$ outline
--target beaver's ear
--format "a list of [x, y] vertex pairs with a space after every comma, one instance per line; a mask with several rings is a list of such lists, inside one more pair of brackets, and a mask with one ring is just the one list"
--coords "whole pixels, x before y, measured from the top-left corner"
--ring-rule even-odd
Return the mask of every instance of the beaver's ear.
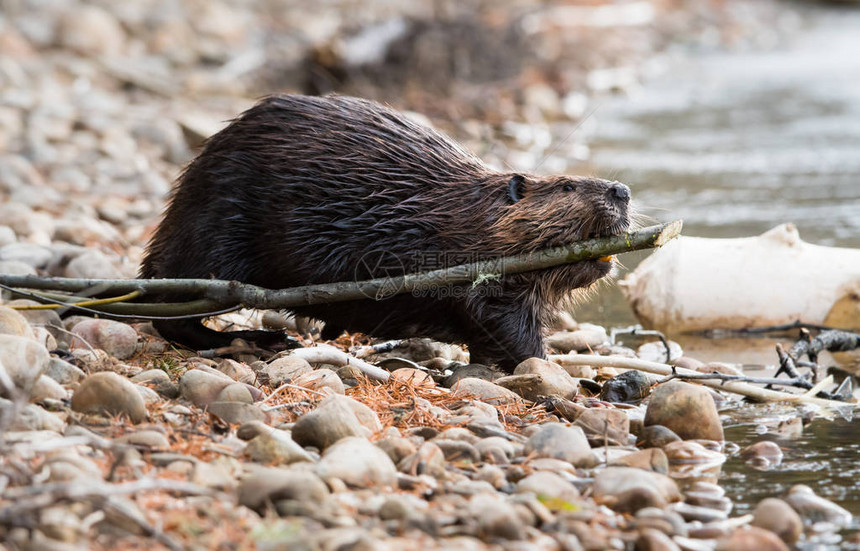
[[511, 203], [515, 203], [522, 199], [525, 189], [525, 178], [521, 175], [516, 174], [511, 177], [508, 183], [508, 197]]

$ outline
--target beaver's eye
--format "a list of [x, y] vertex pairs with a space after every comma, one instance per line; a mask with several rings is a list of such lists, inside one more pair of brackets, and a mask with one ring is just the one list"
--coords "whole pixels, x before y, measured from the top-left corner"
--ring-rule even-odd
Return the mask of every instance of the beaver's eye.
[[567, 183], [562, 186], [562, 190], [566, 192], [572, 192], [576, 189], [574, 185], [569, 183]]

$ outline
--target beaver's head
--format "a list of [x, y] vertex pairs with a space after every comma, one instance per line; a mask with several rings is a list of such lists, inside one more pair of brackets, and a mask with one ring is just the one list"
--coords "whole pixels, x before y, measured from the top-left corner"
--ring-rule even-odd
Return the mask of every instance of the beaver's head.
[[509, 177], [507, 184], [507, 205], [495, 223], [496, 228], [500, 233], [513, 237], [522, 251], [531, 251], [596, 237], [607, 237], [625, 232], [630, 224], [630, 189], [622, 183], [587, 177], [554, 176], [550, 177], [533, 177], [514, 174]]
[[[503, 243], [502, 248], [509, 254], [530, 252], [596, 237], [605, 237], [620, 234], [628, 230], [630, 223], [630, 189], [622, 183], [587, 177], [563, 176], [539, 177], [510, 174], [504, 176], [506, 183], [505, 203], [500, 214], [492, 224], [494, 238]], [[612, 272], [613, 263], [604, 259], [586, 261], [541, 271], [537, 280], [540, 287], [540, 294], [553, 300], [566, 297], [570, 290], [586, 287]]]

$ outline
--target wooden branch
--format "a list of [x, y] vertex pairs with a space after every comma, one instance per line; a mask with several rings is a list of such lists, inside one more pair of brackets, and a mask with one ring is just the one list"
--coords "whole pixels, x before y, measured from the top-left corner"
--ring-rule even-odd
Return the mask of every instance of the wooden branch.
[[[613, 367], [637, 370], [667, 376], [677, 373], [683, 375], [699, 375], [699, 372], [672, 366], [666, 364], [625, 357], [578, 354], [574, 355], [550, 355], [549, 360], [564, 365], [603, 367]], [[726, 382], [710, 380], [700, 380], [700, 384], [713, 388], [749, 397], [762, 402], [769, 402], [780, 401], [794, 403], [807, 403], [835, 409], [842, 408], [856, 408], [859, 404], [828, 400], [823, 398], [764, 389], [742, 382]]]
[[[682, 222], [678, 220], [611, 237], [591, 239], [533, 253], [456, 266], [430, 272], [356, 282], [343, 282], [274, 290], [233, 281], [194, 279], [115, 280], [105, 279], [45, 278], [34, 276], [17, 276], [0, 274], [0, 283], [18, 288], [79, 292], [85, 291], [89, 294], [126, 293], [139, 290], [147, 294], [196, 296], [213, 301], [205, 305], [216, 308], [241, 304], [246, 307], [264, 309], [286, 309], [298, 306], [375, 298], [380, 299], [433, 285], [476, 284], [492, 277], [544, 269], [564, 264], [599, 258], [630, 251], [659, 247], [680, 234]], [[139, 303], [118, 303], [96, 307], [101, 311], [117, 314], [152, 314], [152, 307]], [[179, 304], [174, 304], [171, 316], [184, 314]]]

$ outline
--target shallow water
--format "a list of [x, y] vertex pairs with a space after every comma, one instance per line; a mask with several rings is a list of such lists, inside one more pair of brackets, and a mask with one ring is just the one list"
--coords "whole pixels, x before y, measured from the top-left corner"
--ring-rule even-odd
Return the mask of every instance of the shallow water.
[[[828, 246], [860, 247], [860, 8], [832, 5], [802, 8], [801, 27], [791, 39], [770, 50], [714, 53], [686, 52], [666, 60], [664, 70], [628, 96], [603, 100], [588, 127], [594, 174], [630, 183], [641, 211], [660, 221], [684, 218], [686, 236], [729, 237], [756, 235], [784, 222], [794, 222], [804, 240]], [[755, 471], [734, 457], [724, 466], [721, 483], [735, 502], [735, 514], [747, 513], [763, 497], [783, 495], [793, 484], [802, 483], [847, 508], [856, 516], [850, 531], [860, 530], [860, 421], [816, 419], [797, 440], [778, 440], [786, 455], [782, 466], [770, 472]], [[692, 355], [704, 359], [759, 365], [776, 362], [772, 340], [703, 341], [679, 338]], [[636, 322], [618, 290], [609, 290], [575, 311], [576, 318], [616, 326]], [[759, 434], [756, 428], [771, 410], [758, 405], [729, 412], [727, 439], [743, 446], [770, 436]], [[841, 543], [825, 538], [804, 543], [805, 549], [836, 549]], [[620, 259], [631, 270], [646, 254], [627, 254]]]

